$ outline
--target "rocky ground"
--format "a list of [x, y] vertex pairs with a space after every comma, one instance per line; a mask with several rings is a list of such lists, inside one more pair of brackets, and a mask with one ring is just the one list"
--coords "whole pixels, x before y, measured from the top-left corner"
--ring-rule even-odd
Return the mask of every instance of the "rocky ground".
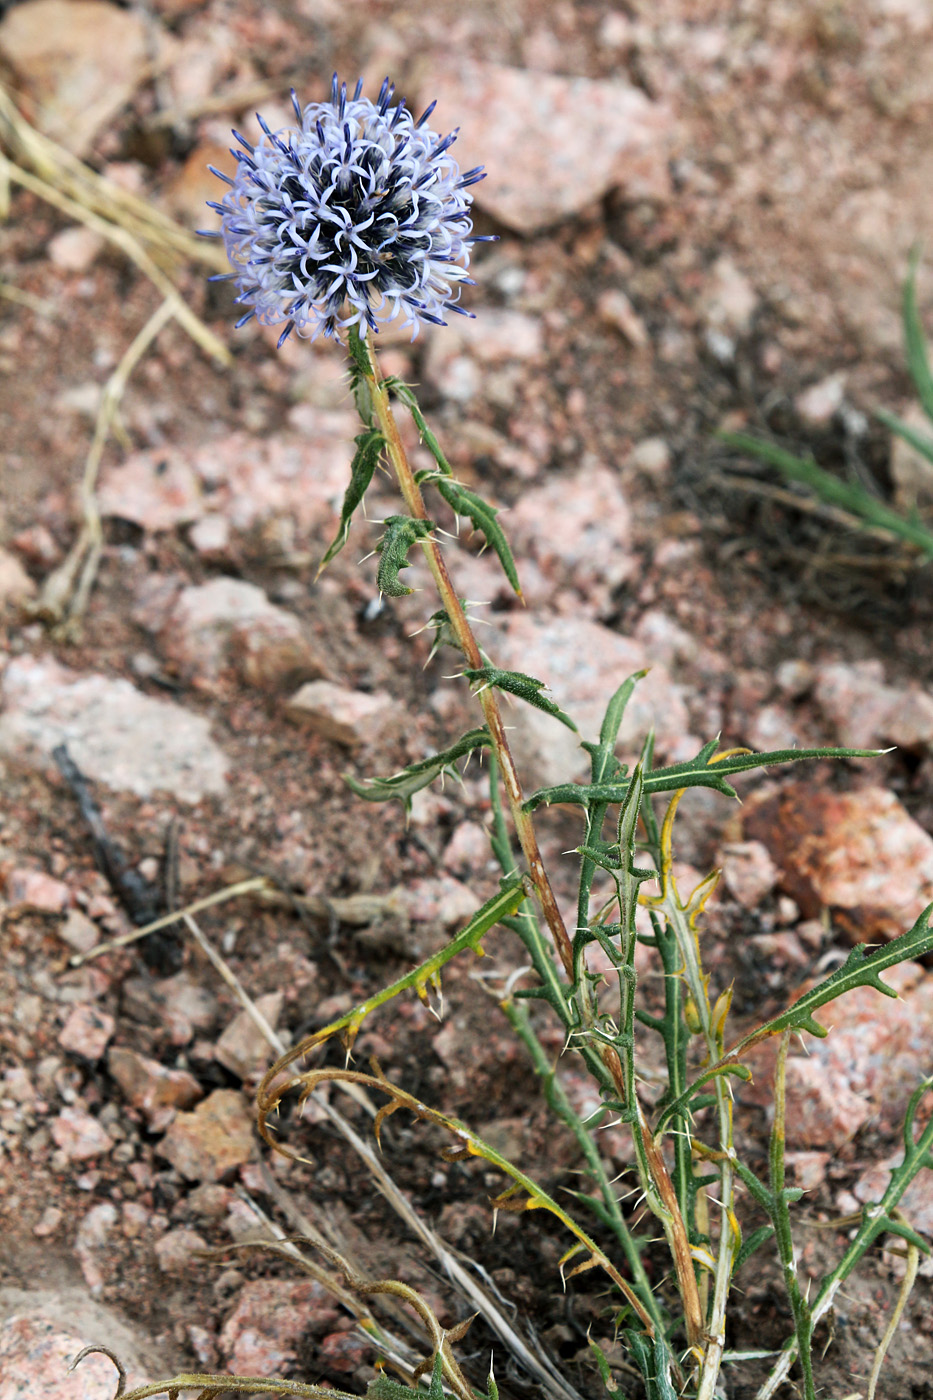
[[[449, 550], [460, 592], [489, 604], [481, 641], [498, 662], [543, 677], [590, 738], [619, 679], [648, 665], [621, 737], [630, 755], [653, 723], [663, 757], [689, 757], [708, 736], [761, 748], [828, 743], [896, 748], [880, 759], [744, 780], [742, 807], [698, 792], [684, 800], [677, 851], [685, 871], [724, 867], [704, 946], [718, 986], [734, 982], [738, 1029], [772, 1013], [855, 942], [892, 937], [933, 900], [933, 671], [929, 567], [782, 492], [774, 478], [716, 446], [717, 428], [765, 430], [903, 506], [930, 511], [933, 486], [873, 418], [876, 407], [915, 413], [899, 335], [899, 283], [930, 218], [933, 8], [928, 0], [756, 0], [484, 5], [162, 0], [124, 9], [101, 0], [29, 0], [1, 8], [2, 69], [23, 111], [82, 160], [191, 227], [205, 226], [232, 122], [250, 134], [257, 102], [273, 127], [285, 122], [288, 87], [323, 98], [334, 68], [374, 90], [388, 70], [417, 107], [438, 96], [437, 125], [461, 125], [460, 162], [490, 169], [477, 191], [477, 229], [500, 237], [476, 256], [475, 321], [385, 344], [384, 368], [414, 382], [460, 477], [502, 504], [528, 604], [524, 610], [467, 538]], [[489, 811], [482, 775], [417, 798], [411, 818], [354, 799], [340, 775], [386, 773], [447, 743], [477, 721], [444, 656], [428, 665], [426, 574], [411, 597], [380, 608], [366, 522], [319, 581], [356, 431], [337, 347], [287, 343], [251, 326], [234, 333], [231, 297], [188, 258], [169, 268], [189, 303], [233, 353], [222, 370], [172, 321], [130, 378], [100, 477], [105, 549], [83, 628], [64, 638], [31, 612], [78, 530], [78, 484], [105, 382], [161, 297], [123, 250], [16, 183], [0, 241], [4, 448], [0, 463], [0, 690], [2, 945], [0, 972], [0, 1171], [5, 1249], [0, 1265], [1, 1400], [109, 1396], [112, 1371], [102, 1357], [66, 1378], [63, 1364], [85, 1340], [111, 1341], [138, 1380], [193, 1367], [297, 1375], [359, 1390], [372, 1371], [349, 1314], [287, 1262], [229, 1253], [221, 1264], [192, 1261], [192, 1250], [257, 1239], [255, 1203], [288, 1234], [325, 1221], [362, 1266], [421, 1285], [449, 1324], [469, 1310], [373, 1187], [366, 1169], [320, 1112], [303, 1139], [310, 1166], [265, 1161], [251, 1127], [251, 1096], [271, 1052], [201, 947], [184, 932], [72, 966], [69, 959], [132, 927], [51, 752], [65, 741], [149, 902], [163, 908], [166, 869], [184, 903], [258, 873], [315, 903], [233, 901], [201, 914], [201, 926], [284, 1044], [339, 1014], [438, 946], [497, 885], [483, 830]], [[898, 1151], [898, 1113], [931, 1064], [933, 975], [913, 963], [891, 977], [899, 1002], [859, 991], [827, 1016], [834, 1034], [795, 1053], [789, 1074], [793, 1174], [804, 1190], [801, 1268], [816, 1276], [844, 1246], [844, 1232], [814, 1228], [871, 1200]], [[558, 1191], [577, 1166], [484, 984], [467, 964], [450, 970], [442, 1025], [416, 1002], [373, 1019], [358, 1045], [406, 1088], [470, 1123]], [[484, 1268], [583, 1396], [599, 1396], [585, 1333], [611, 1339], [612, 1320], [591, 1273], [560, 1290], [561, 1235], [503, 1216], [493, 1237], [484, 1177], [438, 1157], [439, 1139], [396, 1118], [385, 1133], [385, 1164], [426, 1221]], [[904, 1264], [879, 1250], [844, 1291], [819, 1381], [835, 1399], [861, 1394]], [[930, 1397], [930, 1271], [924, 1264], [878, 1394]], [[566, 776], [580, 757], [569, 732], [514, 710], [515, 740], [528, 790]], [[789, 1325], [774, 1273], [762, 1267], [737, 1295], [730, 1345], [778, 1345]], [[560, 897], [571, 907], [575, 816], [552, 809], [539, 825]], [[767, 1128], [767, 1057], [736, 1106], [742, 1148], [760, 1161]], [[919, 1182], [903, 1206], [915, 1228], [933, 1237], [929, 1186]], [[463, 1349], [472, 1380], [482, 1382], [491, 1337], [478, 1323]], [[483, 970], [504, 975], [521, 957], [504, 935]], [[751, 1396], [764, 1371], [724, 1383], [730, 1400]], [[385, 482], [367, 501], [372, 522], [395, 508]], [[619, 1170], [629, 1157], [619, 1132], [605, 1146]], [[588, 1088], [568, 1066], [565, 1084], [582, 1105]], [[525, 1377], [501, 1373], [509, 1394], [530, 1394]], [[930, 274], [920, 274], [920, 305], [930, 325]], [[333, 1095], [363, 1132], [366, 1116]]]

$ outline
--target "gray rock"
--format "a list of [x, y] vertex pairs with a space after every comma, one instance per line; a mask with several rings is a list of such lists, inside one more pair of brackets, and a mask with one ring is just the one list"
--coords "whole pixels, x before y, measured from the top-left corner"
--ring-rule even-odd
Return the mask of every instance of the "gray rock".
[[115, 790], [146, 797], [158, 792], [169, 792], [181, 802], [194, 803], [226, 791], [227, 759], [211, 738], [208, 721], [171, 702], [146, 696], [126, 680], [76, 673], [50, 658], [22, 656], [9, 661], [0, 685], [0, 752], [47, 771], [52, 749], [66, 742], [74, 760], [87, 776]]

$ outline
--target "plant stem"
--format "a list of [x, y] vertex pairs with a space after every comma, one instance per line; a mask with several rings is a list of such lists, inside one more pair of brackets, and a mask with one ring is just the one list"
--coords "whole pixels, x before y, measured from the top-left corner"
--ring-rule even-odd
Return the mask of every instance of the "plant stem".
[[[548, 927], [567, 975], [572, 978], [573, 966], [571, 942], [542, 861], [531, 815], [523, 810], [524, 796], [493, 687], [485, 687], [478, 695], [500, 770], [515, 828]], [[376, 418], [387, 443], [387, 451], [409, 514], [416, 519], [428, 519], [423, 499], [400, 436], [376, 355], [373, 334], [369, 332], [367, 346], [371, 374], [366, 375]], [[440, 599], [457, 642], [471, 669], [483, 669], [483, 658], [448, 572], [439, 544], [432, 536], [420, 541]]]
[[815, 1400], [811, 1347], [813, 1328], [812, 1314], [799, 1286], [785, 1183], [786, 1062], [791, 1032], [785, 1029], [780, 1040], [775, 1076], [774, 1095], [774, 1116], [769, 1155], [773, 1221], [777, 1246], [784, 1273], [785, 1282], [793, 1313], [806, 1400]]
[[[933, 1167], [933, 1118], [929, 1121], [916, 1141], [911, 1136], [913, 1116], [921, 1094], [933, 1086], [933, 1079], [920, 1085], [912, 1098], [905, 1128], [905, 1157], [901, 1165], [893, 1169], [888, 1186], [880, 1202], [864, 1207], [862, 1224], [835, 1269], [823, 1279], [810, 1310], [811, 1335], [818, 1323], [831, 1309], [838, 1291], [878, 1236], [891, 1228], [898, 1204], [907, 1187], [921, 1169]], [[782, 1354], [756, 1395], [754, 1400], [770, 1400], [786, 1378], [797, 1355], [798, 1340], [796, 1330], [784, 1346]]]
[[658, 1333], [664, 1334], [664, 1321], [657, 1298], [652, 1291], [638, 1247], [626, 1224], [616, 1195], [590, 1131], [574, 1110], [550, 1060], [536, 1034], [525, 1006], [509, 997], [499, 1004], [516, 1033], [526, 1046], [535, 1069], [542, 1082], [545, 1099], [553, 1112], [568, 1127], [575, 1137], [591, 1174], [598, 1186], [605, 1206], [607, 1221], [612, 1227], [622, 1247], [640, 1297], [653, 1317]]

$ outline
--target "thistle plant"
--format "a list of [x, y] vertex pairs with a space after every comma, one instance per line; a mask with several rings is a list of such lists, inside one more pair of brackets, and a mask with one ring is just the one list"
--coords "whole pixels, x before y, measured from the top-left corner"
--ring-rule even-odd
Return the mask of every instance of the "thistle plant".
[[[476, 727], [398, 773], [350, 784], [363, 800], [402, 803], [476, 753], [485, 761], [492, 816], [490, 844], [503, 873], [500, 888], [452, 940], [394, 982], [290, 1049], [269, 1071], [257, 1095], [259, 1131], [274, 1150], [300, 1157], [304, 1129], [272, 1116], [292, 1098], [302, 1103], [323, 1082], [355, 1084], [383, 1098], [374, 1132], [398, 1110], [440, 1126], [452, 1138], [448, 1158], [479, 1158], [504, 1178], [495, 1209], [550, 1212], [568, 1233], [561, 1268], [565, 1283], [589, 1268], [602, 1271], [611, 1292], [600, 1304], [649, 1400], [711, 1400], [720, 1393], [722, 1370], [762, 1356], [728, 1352], [729, 1305], [743, 1269], [758, 1249], [774, 1248], [786, 1290], [788, 1337], [757, 1397], [768, 1400], [791, 1375], [808, 1400], [815, 1400], [813, 1336], [846, 1278], [881, 1236], [899, 1236], [913, 1259], [930, 1249], [897, 1208], [910, 1181], [933, 1162], [933, 1121], [919, 1127], [921, 1102], [933, 1080], [918, 1084], [904, 1123], [904, 1153], [881, 1200], [866, 1207], [842, 1257], [808, 1296], [797, 1272], [792, 1208], [802, 1192], [785, 1184], [784, 1158], [787, 1123], [784, 1069], [791, 1037], [826, 1033], [816, 1018], [821, 1008], [859, 985], [893, 996], [880, 975], [893, 964], [933, 952], [932, 905], [911, 930], [872, 952], [856, 947], [837, 971], [804, 992], [788, 1009], [737, 1039], [729, 1030], [730, 987], [713, 988], [703, 960], [703, 911], [718, 879], [715, 870], [691, 890], [681, 890], [674, 875], [674, 821], [683, 794], [698, 785], [734, 798], [733, 777], [749, 770], [812, 759], [866, 756], [866, 750], [831, 748], [755, 753], [710, 739], [691, 760], [657, 766], [650, 733], [634, 763], [616, 755], [620, 724], [640, 675], [617, 678], [599, 734], [580, 738], [591, 767], [588, 778], [525, 794], [500, 708], [503, 694], [577, 728], [535, 677], [500, 668], [480, 649], [451, 575], [453, 546], [443, 542], [436, 518], [451, 510], [485, 537], [519, 597], [519, 574], [495, 507], [457, 480], [409, 385], [382, 375], [377, 354], [378, 328], [398, 316], [413, 332], [458, 311], [472, 244], [469, 188], [483, 176], [480, 167], [461, 175], [450, 151], [455, 134], [440, 138], [426, 125], [430, 109], [416, 122], [386, 81], [375, 104], [335, 80], [329, 101], [303, 107], [293, 96], [296, 127], [239, 144], [237, 174], [217, 208], [244, 315], [310, 338], [323, 334], [343, 343], [361, 426], [337, 532], [323, 563], [340, 552], [378, 465], [390, 467], [401, 502], [374, 540], [378, 588], [388, 599], [413, 592], [401, 574], [424, 563], [438, 599], [425, 607], [435, 649], [456, 653], [459, 673], [479, 710]], [[450, 961], [491, 941], [500, 927], [518, 935], [531, 968], [499, 988], [500, 1009], [525, 1049], [548, 1105], [578, 1144], [586, 1181], [571, 1210], [464, 1124], [389, 1081], [375, 1064], [369, 1072], [351, 1066], [353, 1042], [363, 1022], [400, 995], [427, 996]], [[768, 1173], [760, 1176], [737, 1154], [731, 1082], [752, 1077], [743, 1056], [770, 1036], [780, 1041]], [[550, 802], [580, 810], [578, 894], [574, 924], [567, 929], [536, 839], [535, 812]], [[429, 1397], [476, 1395], [453, 1356], [460, 1331], [444, 1332], [424, 1302], [414, 1304], [431, 1321], [432, 1351], [406, 1380], [430, 1377]], [[598, 1090], [600, 1108], [586, 1120], [570, 1104], [543, 1035], [549, 1021], [560, 1028], [564, 1058], [582, 1066]], [[171, 1391], [324, 1394], [313, 1383], [187, 1374], [164, 1384]], [[631, 1134], [640, 1226], [600, 1150], [598, 1128], [618, 1118]], [[649, 1036], [661, 1045], [667, 1083], [649, 1109], [643, 1097], [639, 1065]], [[645, 1247], [661, 1230], [677, 1291], [656, 1287], [645, 1263]], [[662, 1004], [645, 999], [636, 974], [636, 944], [649, 949], [664, 982]], [[397, 424], [396, 411], [409, 414], [434, 465], [414, 471]], [[301, 1068], [308, 1054], [334, 1038], [343, 1042], [347, 1064]], [[594, 1344], [594, 1365], [613, 1400], [626, 1400], [603, 1352]], [[371, 1384], [372, 1400], [400, 1400], [407, 1388], [384, 1377]], [[344, 1267], [350, 1289], [401, 1293], [405, 1284], [355, 1281]], [[766, 1222], [750, 1232], [743, 1225], [749, 1200]], [[496, 1384], [490, 1373], [484, 1393], [495, 1400]]]

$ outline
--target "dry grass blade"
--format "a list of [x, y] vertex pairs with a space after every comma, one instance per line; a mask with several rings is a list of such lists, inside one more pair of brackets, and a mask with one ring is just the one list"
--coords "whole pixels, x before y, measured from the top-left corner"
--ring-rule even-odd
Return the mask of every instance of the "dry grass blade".
[[[321, 1221], [331, 1238], [330, 1243], [273, 1176], [263, 1161], [261, 1167], [266, 1188], [283, 1214], [302, 1232], [299, 1236], [290, 1239], [241, 1186], [235, 1188], [269, 1233], [275, 1245], [233, 1246], [237, 1248], [273, 1249], [284, 1257], [291, 1259], [303, 1270], [315, 1278], [356, 1318], [363, 1338], [378, 1348], [380, 1355], [408, 1376], [412, 1376], [420, 1363], [421, 1353], [417, 1353], [402, 1339], [386, 1330], [382, 1323], [376, 1324], [358, 1297], [340, 1284], [334, 1276], [306, 1257], [297, 1246], [308, 1242], [326, 1254], [332, 1249], [349, 1262], [355, 1274], [361, 1274], [343, 1241], [338, 1240], [330, 1216]], [[411, 1319], [389, 1294], [380, 1299], [381, 1309], [406, 1331], [413, 1332], [416, 1328]], [[427, 1339], [422, 1330], [417, 1337], [423, 1344]], [[229, 1247], [217, 1253], [229, 1253]]]
[[[921, 1256], [919, 1248], [912, 1242], [908, 1242], [906, 1253], [907, 1263], [904, 1279], [885, 1331], [877, 1347], [869, 1380], [866, 1400], [874, 1400], [883, 1365], [889, 1348], [899, 1327], [903, 1313], [906, 1307], [918, 1275]], [[896, 1212], [897, 1217], [903, 1219], [900, 1212]]]
[[[240, 1002], [243, 1008], [275, 1054], [280, 1058], [288, 1054], [288, 1048], [253, 1001], [229, 965], [209, 942], [192, 916], [186, 912], [181, 918], [201, 949]], [[366, 1092], [359, 1089], [352, 1097], [372, 1118], [377, 1113]]]
[[69, 966], [75, 967], [130, 945], [153, 933], [183, 921], [184, 914], [193, 915], [240, 897], [253, 896], [272, 907], [301, 910], [316, 918], [354, 927], [365, 927], [397, 911], [399, 903], [393, 891], [386, 895], [363, 894], [332, 898], [286, 893], [265, 875], [256, 875], [226, 886], [146, 925], [100, 943], [86, 952], [73, 955], [69, 960]]
[[57, 307], [51, 301], [37, 296], [30, 292], [7, 283], [0, 283], [0, 297], [15, 304], [20, 305], [40, 316], [54, 320], [58, 319]]
[[103, 546], [103, 533], [96, 493], [97, 481], [104, 448], [132, 372], [163, 328], [177, 314], [173, 299], [165, 299], [128, 348], [105, 386], [98, 411], [93, 438], [86, 458], [81, 488], [83, 521], [78, 537], [65, 560], [46, 580], [39, 597], [29, 611], [55, 623], [60, 622], [67, 612], [69, 625], [76, 623], [85, 612], [96, 575]]
[[152, 204], [112, 183], [32, 126], [18, 109], [10, 94], [0, 84], [0, 143], [15, 160], [87, 210], [124, 229], [159, 253], [182, 257], [220, 271], [227, 271], [227, 260], [222, 248], [186, 230]]
[[5, 161], [7, 178], [28, 190], [70, 217], [95, 231], [119, 248], [148, 277], [167, 300], [171, 301], [173, 314], [196, 343], [222, 366], [227, 367], [232, 364], [232, 356], [226, 346], [197, 316], [186, 303], [167, 275], [156, 263], [136, 236], [121, 225], [109, 221], [61, 192], [53, 185], [11, 162]]
[[[492, 1294], [482, 1286], [443, 1240], [414, 1210], [370, 1147], [358, 1134], [338, 1110], [325, 1100], [316, 1099], [317, 1105], [364, 1163], [376, 1187], [396, 1213], [430, 1251], [460, 1294], [503, 1342], [513, 1358], [543, 1385], [547, 1393], [561, 1400], [582, 1400], [575, 1389], [563, 1378], [543, 1351], [531, 1347], [517, 1332]], [[280, 1055], [286, 1050], [281, 1040], [258, 1011], [232, 970], [208, 942], [190, 914], [184, 914], [183, 918], [201, 948], [236, 995], [272, 1048]], [[371, 1117], [375, 1115], [374, 1107], [357, 1085], [346, 1085], [347, 1090], [357, 1089], [358, 1099]]]

